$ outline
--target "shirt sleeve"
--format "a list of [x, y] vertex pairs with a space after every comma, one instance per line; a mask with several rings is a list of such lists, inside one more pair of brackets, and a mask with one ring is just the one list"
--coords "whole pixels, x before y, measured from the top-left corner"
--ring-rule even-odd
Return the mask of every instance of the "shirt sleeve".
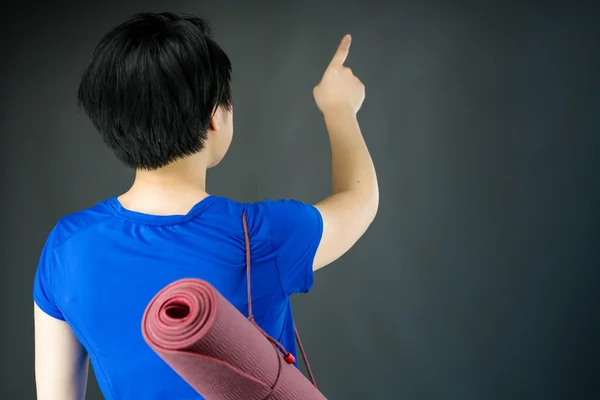
[[38, 307], [47, 314], [59, 320], [65, 320], [65, 319], [56, 302], [55, 295], [55, 287], [53, 282], [54, 274], [54, 243], [56, 226], [49, 235], [43, 248], [34, 279], [33, 298]]
[[313, 286], [313, 264], [315, 255], [321, 240], [323, 229], [323, 221], [320, 213], [314, 206], [295, 200], [278, 200], [276, 201], [267, 201], [266, 206], [270, 224], [272, 238], [276, 253], [276, 260], [279, 271], [284, 292], [288, 295], [296, 293], [308, 293]]

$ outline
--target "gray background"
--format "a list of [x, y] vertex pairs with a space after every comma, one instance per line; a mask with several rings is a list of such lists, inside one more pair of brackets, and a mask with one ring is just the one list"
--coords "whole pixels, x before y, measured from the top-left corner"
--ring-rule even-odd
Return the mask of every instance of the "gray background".
[[[76, 85], [90, 54], [103, 33], [128, 16], [139, 11], [170, 11], [194, 13], [208, 19], [234, 66], [235, 136], [231, 151], [222, 164], [209, 173], [208, 191], [240, 200], [289, 197], [315, 203], [329, 193], [330, 158], [327, 134], [311, 94], [342, 35], [348, 31], [355, 37], [348, 64], [367, 86], [367, 97], [359, 118], [379, 174], [381, 193], [380, 213], [368, 233], [349, 253], [333, 265], [318, 272], [312, 293], [294, 300], [297, 321], [323, 392], [331, 399], [591, 399], [600, 396], [599, 360], [600, 168], [600, 45], [599, 8], [588, 3], [532, 3], [480, 2], [475, 6], [443, 1], [254, 2], [218, 1], [158, 1], [72, 5], [26, 5], [3, 10], [1, 27], [0, 122], [3, 179], [0, 302], [4, 304], [0, 340], [0, 399], [34, 399], [32, 300], [32, 280], [43, 243], [52, 226], [66, 213], [74, 212], [127, 189], [134, 175], [118, 163], [76, 105]], [[92, 376], [87, 399], [102, 398]]]

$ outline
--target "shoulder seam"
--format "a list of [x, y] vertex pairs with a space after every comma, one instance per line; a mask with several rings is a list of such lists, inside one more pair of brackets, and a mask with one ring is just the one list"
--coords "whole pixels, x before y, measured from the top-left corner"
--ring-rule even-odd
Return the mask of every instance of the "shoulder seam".
[[[78, 234], [87, 230], [111, 218], [115, 218], [112, 215], [111, 217], [104, 220], [96, 221], [70, 234], [63, 240], [58, 245], [56, 242], [56, 237], [54, 238], [53, 249], [54, 250], [55, 250], [61, 247]], [[58, 230], [58, 226], [62, 223], [59, 221], [58, 225], [57, 223], [57, 228]]]

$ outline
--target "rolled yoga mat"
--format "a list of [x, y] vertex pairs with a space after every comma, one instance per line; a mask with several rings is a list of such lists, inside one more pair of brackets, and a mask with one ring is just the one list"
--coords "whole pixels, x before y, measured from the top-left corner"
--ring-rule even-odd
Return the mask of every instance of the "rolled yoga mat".
[[247, 319], [209, 283], [198, 279], [182, 279], [165, 287], [151, 300], [144, 313], [142, 323], [142, 333], [146, 342], [156, 353], [206, 400], [327, 400], [316, 387], [293, 365], [285, 361], [282, 354], [253, 323]]

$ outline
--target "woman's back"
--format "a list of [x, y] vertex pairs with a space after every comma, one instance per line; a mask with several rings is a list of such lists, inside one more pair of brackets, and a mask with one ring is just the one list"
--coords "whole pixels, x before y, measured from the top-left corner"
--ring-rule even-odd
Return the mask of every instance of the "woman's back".
[[91, 208], [61, 219], [50, 235], [43, 252], [35, 279], [34, 296], [37, 305], [50, 316], [67, 321], [89, 354], [99, 384], [106, 399], [200, 399], [199, 395], [148, 347], [141, 336], [141, 318], [148, 303], [157, 292], [169, 283], [182, 278], [197, 278], [207, 280], [218, 290], [243, 314], [247, 313], [247, 283], [245, 273], [245, 250], [241, 211], [247, 212], [252, 252], [252, 284], [253, 308], [257, 323], [291, 352], [295, 353], [294, 331], [289, 296], [294, 293], [309, 292], [313, 281], [313, 261], [323, 230], [321, 216], [315, 207], [292, 200], [269, 201], [249, 204], [238, 203], [221, 197], [209, 196], [195, 205], [187, 215], [159, 216], [138, 213], [124, 209], [115, 197]]
[[88, 353], [106, 399], [196, 399], [200, 398], [146, 346], [141, 335], [141, 317], [148, 302], [162, 287], [181, 278], [206, 279], [243, 313], [247, 308], [242, 211], [246, 210], [252, 246], [252, 294], [257, 323], [291, 352], [295, 353], [294, 333], [289, 294], [309, 291], [313, 281], [313, 271], [335, 262], [359, 240], [376, 216], [379, 200], [377, 176], [356, 117], [365, 96], [365, 87], [344, 63], [349, 53], [351, 36], [345, 35], [312, 95], [324, 118], [331, 144], [331, 194], [313, 206], [290, 200], [243, 204], [206, 194], [206, 170], [220, 164], [233, 139], [232, 63], [201, 18], [165, 12], [136, 14], [109, 30], [95, 48], [80, 82], [77, 100], [106, 144], [123, 164], [136, 170], [134, 182], [126, 193], [79, 213], [63, 218], [51, 233], [43, 252], [34, 283], [34, 301], [36, 384], [39, 399], [81, 400], [85, 397]]

